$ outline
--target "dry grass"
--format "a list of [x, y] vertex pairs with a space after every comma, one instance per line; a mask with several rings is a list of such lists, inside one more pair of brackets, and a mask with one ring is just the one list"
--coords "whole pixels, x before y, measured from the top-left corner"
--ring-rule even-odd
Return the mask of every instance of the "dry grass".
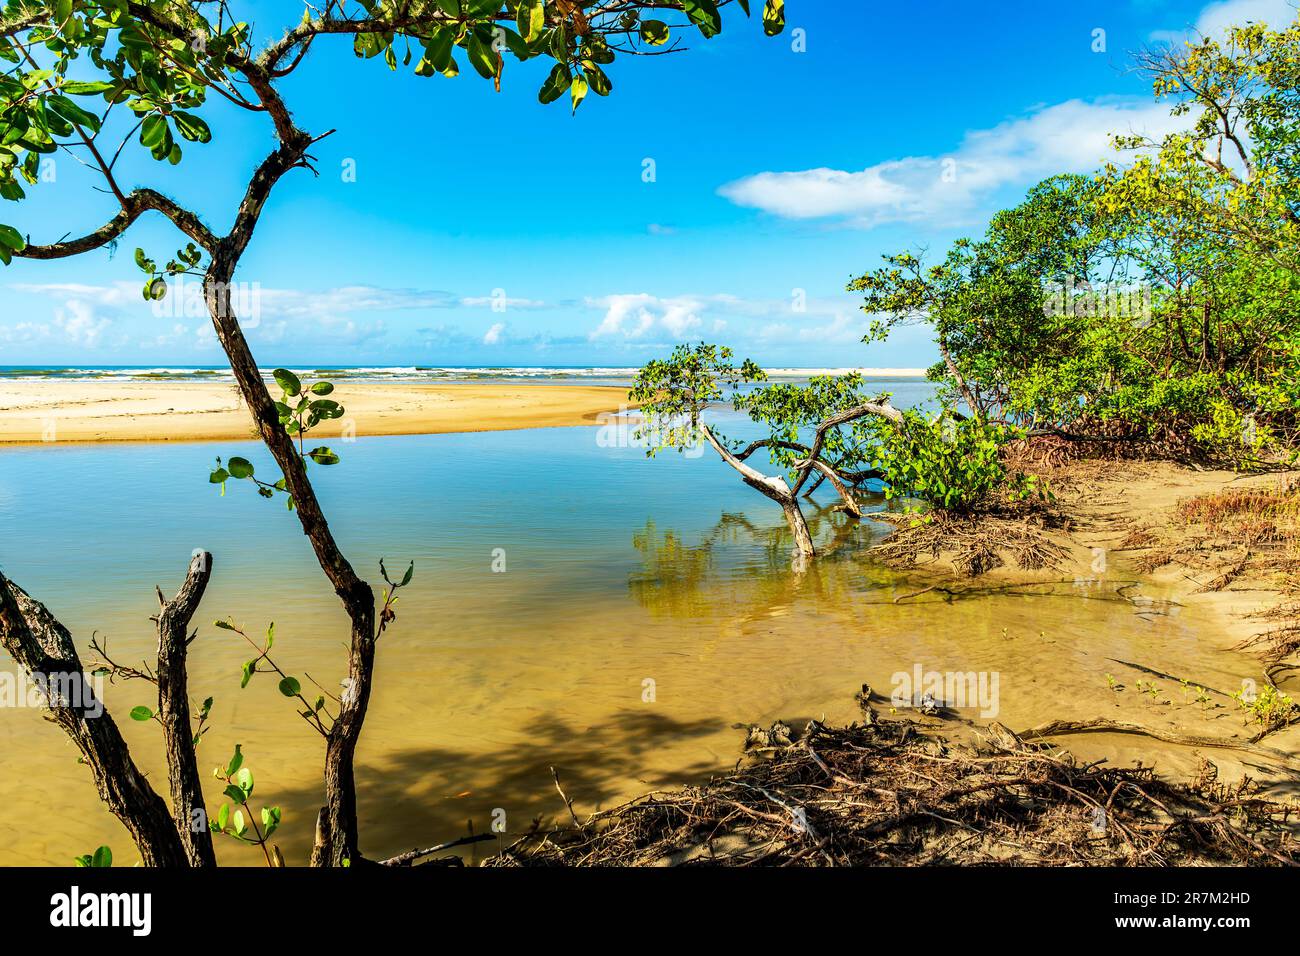
[[1231, 489], [1181, 500], [1172, 512], [1174, 527], [1136, 529], [1118, 545], [1121, 550], [1146, 550], [1138, 562], [1140, 570], [1148, 572], [1173, 563], [1210, 575], [1201, 590], [1220, 590], [1244, 573], [1276, 575], [1284, 587], [1293, 588], [1300, 579], [1300, 479], [1290, 478], [1263, 485]]
[[1216, 767], [1206, 761], [1197, 780], [1179, 784], [1161, 781], [1151, 768], [1116, 769], [1083, 764], [1050, 744], [1029, 744], [996, 723], [982, 748], [959, 747], [923, 733], [912, 721], [880, 721], [867, 707], [868, 722], [834, 730], [813, 721], [797, 742], [766, 748], [766, 757], [702, 786], [652, 794], [563, 828], [537, 829], [488, 862], [497, 866], [629, 866], [652, 865], [792, 866], [929, 865], [1160, 865], [1295, 864], [1300, 861], [1296, 814], [1300, 808], [1261, 798], [1249, 780], [1231, 789], [1216, 784]]
[[1139, 571], [1150, 572], [1173, 563], [1198, 576], [1201, 591], [1220, 591], [1242, 578], [1264, 579], [1289, 599], [1257, 615], [1270, 623], [1270, 629], [1244, 646], [1263, 647], [1266, 671], [1271, 680], [1300, 667], [1288, 660], [1300, 650], [1300, 601], [1293, 600], [1300, 592], [1300, 478], [1290, 476], [1269, 483], [1225, 490], [1180, 501], [1174, 510], [1172, 527], [1137, 529], [1119, 544], [1121, 549], [1146, 550], [1136, 561]]

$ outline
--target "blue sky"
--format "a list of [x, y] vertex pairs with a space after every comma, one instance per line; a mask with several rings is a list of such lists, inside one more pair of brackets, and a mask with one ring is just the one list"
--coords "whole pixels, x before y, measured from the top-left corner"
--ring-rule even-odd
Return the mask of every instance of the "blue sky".
[[[953, 0], [788, 0], [788, 32], [772, 40], [731, 6], [722, 35], [675, 56], [618, 59], [610, 98], [589, 97], [574, 117], [564, 102], [542, 107], [535, 94], [547, 65], [508, 61], [501, 94], [467, 68], [458, 79], [421, 78], [352, 56], [349, 41], [323, 37], [282, 90], [300, 123], [314, 133], [337, 130], [315, 148], [320, 176], [293, 172], [277, 187], [238, 275], [256, 312], [247, 333], [262, 364], [491, 365], [636, 365], [684, 340], [721, 341], [769, 366], [923, 367], [934, 358], [924, 327], [869, 348], [858, 343], [868, 320], [843, 286], [889, 251], [925, 246], [939, 250], [1053, 172], [1091, 170], [1107, 155], [1110, 132], [1170, 129], [1166, 108], [1151, 103], [1145, 80], [1126, 69], [1129, 50], [1235, 20], [1278, 19], [1293, 9], [1293, 0], [1081, 0], [1064, 5], [1010, 0], [996, 7]], [[153, 215], [138, 222], [118, 248], [55, 263], [21, 261], [0, 272], [0, 364], [188, 365], [223, 362], [204, 315], [173, 294], [158, 313], [141, 299], [131, 252], [138, 244], [161, 262], [182, 242], [165, 220]], [[178, 169], [138, 157], [124, 160], [123, 185], [152, 185], [198, 210], [213, 228], [224, 232], [252, 167], [273, 145], [268, 121], [212, 100], [206, 112], [215, 134], [211, 145], [190, 145]], [[71, 158], [59, 157], [49, 181], [0, 215], [39, 243], [90, 230], [112, 216], [112, 202]], [[256, 38], [268, 40], [299, 19], [300, 5], [279, 0], [246, 5]]]

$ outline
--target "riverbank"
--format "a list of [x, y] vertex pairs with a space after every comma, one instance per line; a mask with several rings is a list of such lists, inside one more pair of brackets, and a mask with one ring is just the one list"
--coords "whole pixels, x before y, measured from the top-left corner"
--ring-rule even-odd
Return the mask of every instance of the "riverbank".
[[[970, 718], [947, 706], [899, 706], [888, 688], [859, 694], [860, 719], [847, 727], [793, 720], [751, 726], [742, 765], [699, 786], [655, 792], [581, 820], [561, 807], [558, 827], [529, 834], [489, 861], [493, 865], [989, 865], [1298, 865], [1294, 794], [1300, 778], [1300, 684], [1296, 667], [1297, 474], [1244, 476], [1224, 471], [1201, 471], [1166, 462], [1084, 462], [1049, 469], [1056, 497], [1051, 518], [1035, 528], [1054, 558], [1050, 567], [1018, 568], [1012, 557], [973, 577], [959, 545], [916, 564], [924, 585], [894, 597], [895, 605], [962, 604], [1010, 590], [1071, 581], [1083, 599], [1131, 601], [1136, 625], [1153, 617], [1210, 617], [1216, 628], [1177, 636], [1259, 658], [1258, 671], [1235, 686], [1204, 684], [1191, 665], [1192, 649], [1134, 635], [1123, 657], [1107, 655], [1114, 636], [1095, 632], [1087, 653], [1105, 655], [1106, 685], [1083, 686], [1033, 727]], [[1140, 582], [1161, 586], [1165, 598], [1143, 594]]]
[[[254, 437], [251, 418], [233, 383], [161, 382], [20, 381], [0, 383], [0, 444], [38, 444], [44, 442], [165, 442], [238, 440]], [[597, 424], [601, 413], [618, 411], [626, 402], [626, 389], [614, 386], [501, 384], [406, 384], [346, 381], [339, 384], [333, 396], [347, 411], [341, 419], [322, 422], [312, 434], [322, 437], [460, 433]]]

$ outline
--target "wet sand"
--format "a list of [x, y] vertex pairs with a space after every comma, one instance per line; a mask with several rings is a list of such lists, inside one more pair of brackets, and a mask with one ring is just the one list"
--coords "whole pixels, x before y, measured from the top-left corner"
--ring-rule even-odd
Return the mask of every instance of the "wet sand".
[[[233, 440], [255, 437], [249, 414], [233, 383], [149, 382], [24, 381], [0, 384], [0, 444], [32, 444], [46, 442], [157, 442]], [[617, 412], [626, 402], [626, 388], [606, 386], [471, 384], [418, 385], [346, 381], [331, 395], [347, 409], [342, 419], [321, 423], [312, 434], [322, 437], [456, 433], [597, 424], [602, 412]]]

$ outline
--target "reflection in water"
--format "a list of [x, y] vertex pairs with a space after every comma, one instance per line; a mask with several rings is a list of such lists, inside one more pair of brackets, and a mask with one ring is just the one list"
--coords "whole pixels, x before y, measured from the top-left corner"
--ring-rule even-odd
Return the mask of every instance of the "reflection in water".
[[[936, 593], [894, 602], [931, 582], [881, 569], [866, 553], [885, 528], [832, 511], [833, 495], [807, 512], [822, 555], [804, 575], [789, 572], [790, 539], [781, 512], [708, 460], [646, 461], [640, 450], [599, 447], [595, 428], [359, 440], [349, 447], [345, 466], [321, 474], [320, 491], [343, 545], [363, 572], [415, 560], [416, 576], [378, 649], [376, 690], [357, 760], [363, 847], [374, 857], [486, 830], [503, 814], [510, 833], [565, 813], [550, 773], [555, 766], [580, 814], [656, 788], [691, 782], [735, 764], [744, 738], [736, 724], [854, 719], [859, 684], [889, 689], [892, 674], [914, 668], [1000, 673], [1001, 721], [1017, 729], [1047, 720], [1106, 716], [1197, 733], [1226, 733], [1239, 728], [1225, 710], [1203, 712], [1170, 685], [1171, 706], [1108, 689], [1107, 673], [1134, 683], [1114, 660], [1129, 661], [1213, 687], [1234, 688], [1258, 670], [1252, 657], [1225, 650], [1214, 623], [1178, 607], [1160, 615], [1116, 597], [1118, 582], [991, 593], [949, 603]], [[0, 557], [7, 573], [61, 616], [84, 647], [93, 630], [107, 635], [123, 661], [154, 654], [152, 586], [172, 592], [195, 546], [215, 553], [215, 571], [191, 650], [193, 693], [216, 700], [198, 762], [209, 769], [240, 743], [258, 782], [254, 802], [285, 808], [278, 841], [291, 864], [306, 861], [320, 795], [321, 744], [268, 681], [239, 688], [243, 642], [205, 622], [228, 615], [255, 632], [276, 621], [277, 664], [333, 688], [345, 670], [346, 623], [291, 515], [249, 495], [216, 496], [205, 480], [215, 455], [260, 454], [245, 442], [177, 446], [8, 449], [0, 451]], [[104, 842], [131, 860], [126, 834], [97, 802], [89, 775], [61, 735], [33, 710], [1, 707], [0, 863], [62, 864]], [[148, 687], [118, 684], [105, 692], [138, 761], [160, 786], [166, 775], [156, 725], [121, 719], [132, 706], [149, 702]], [[1118, 761], [1153, 758], [1149, 741], [1080, 741]], [[218, 850], [222, 863], [258, 864], [257, 856], [227, 841]], [[493, 573], [495, 550], [506, 553], [506, 573]], [[1128, 596], [1163, 597], [1145, 586]]]
[[[725, 511], [714, 526], [688, 544], [686, 535], [670, 530], [660, 531], [652, 520], [632, 536], [632, 545], [641, 556], [642, 567], [629, 574], [629, 592], [641, 606], [654, 615], [681, 618], [708, 618], [722, 614], [734, 616], [742, 608], [758, 606], [770, 615], [772, 607], [785, 608], [799, 595], [814, 595], [818, 601], [831, 602], [846, 598], [845, 588], [853, 581], [859, 589], [873, 587], [892, 579], [890, 573], [865, 557], [864, 552], [880, 538], [884, 529], [846, 515], [829, 504], [814, 504], [805, 512], [820, 557], [799, 573], [791, 573], [792, 536], [787, 524], [757, 526], [743, 513]], [[864, 509], [879, 510], [884, 497], [862, 495]]]

